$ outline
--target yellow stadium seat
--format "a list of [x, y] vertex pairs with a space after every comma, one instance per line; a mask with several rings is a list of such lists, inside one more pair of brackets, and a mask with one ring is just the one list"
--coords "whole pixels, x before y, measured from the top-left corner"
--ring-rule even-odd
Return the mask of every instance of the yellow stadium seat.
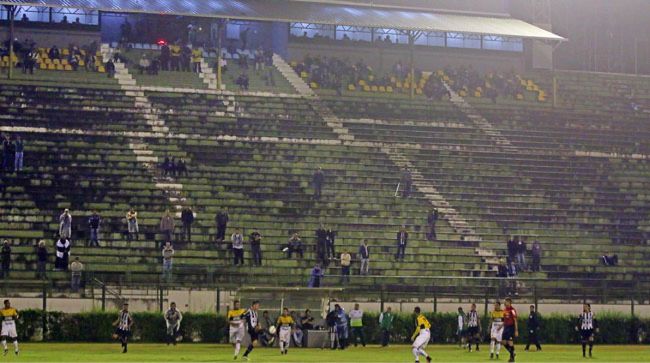
[[97, 72], [101, 73], [105, 73], [105, 69], [104, 66], [100, 66], [97, 68]]
[[370, 74], [368, 78], [370, 82], [374, 81], [375, 78], [374, 75]]
[[72, 66], [68, 64], [67, 64], [65, 65], [64, 66], [64, 70], [68, 71], [72, 71]]
[[372, 86], [371, 87], [371, 91], [376, 92], [378, 91], [378, 86], [374, 85]]
[[298, 64], [296, 61], [291, 61], [290, 65], [294, 68], [296, 68]]
[[348, 86], [348, 90], [351, 91], [355, 91], [356, 89], [356, 88], [353, 84], [349, 84]]
[[387, 86], [386, 88], [386, 92], [391, 93], [393, 92], [393, 88], [391, 86]]
[[517, 100], [523, 100], [524, 98], [525, 97], [521, 94], [517, 94], [516, 97]]
[[423, 93], [422, 89], [418, 88], [416, 88], [415, 93], [418, 95], [424, 94]]
[[398, 88], [402, 88], [403, 85], [401, 81], [397, 81], [395, 84], [396, 87]]
[[368, 92], [370, 91], [370, 87], [368, 85], [364, 85], [363, 88], [364, 91]]
[[396, 77], [395, 76], [391, 76], [390, 80], [392, 84], [393, 82], [393, 85], [396, 81]]
[[56, 70], [64, 70], [64, 66], [61, 64], [56, 64], [55, 66]]
[[65, 55], [66, 56], [70, 54], [68, 49], [66, 48], [65, 47], [62, 51], [62, 55]]
[[84, 67], [85, 65], [85, 61], [83, 60], [79, 60], [79, 65], [80, 67]]
[[310, 86], [312, 89], [316, 89], [318, 88], [318, 84], [316, 82], [312, 82], [311, 81]]
[[302, 79], [303, 78], [307, 78], [308, 76], [307, 72], [303, 71], [302, 71], [300, 75]]
[[379, 92], [384, 92], [385, 94], [386, 90], [386, 87], [384, 86], [379, 86], [378, 88]]
[[40, 69], [43, 70], [47, 69], [47, 64], [43, 63], [40, 63]]
[[474, 97], [479, 98], [481, 98], [482, 93], [481, 92], [477, 90], [477, 91], [474, 92]]
[[361, 79], [358, 82], [359, 85], [362, 86], [366, 86], [367, 84], [365, 80]]
[[465, 90], [461, 90], [460, 89], [459, 94], [461, 97], [466, 97], [467, 95], [466, 91]]

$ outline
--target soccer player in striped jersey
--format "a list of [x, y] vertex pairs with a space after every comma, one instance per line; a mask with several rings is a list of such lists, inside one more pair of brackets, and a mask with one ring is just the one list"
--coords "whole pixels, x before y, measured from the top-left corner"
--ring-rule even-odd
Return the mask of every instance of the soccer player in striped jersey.
[[421, 312], [420, 307], [415, 307], [414, 312], [416, 316], [416, 325], [415, 330], [411, 338], [413, 340], [412, 351], [415, 358], [415, 362], [418, 363], [420, 355], [424, 356], [427, 362], [431, 362], [431, 358], [424, 349], [426, 348], [429, 342], [430, 338], [430, 331], [431, 325], [425, 316]]
[[500, 301], [497, 300], [494, 305], [494, 310], [490, 313], [491, 321], [491, 332], [490, 355], [490, 359], [493, 359], [496, 352], [496, 357], [498, 360], [501, 347], [501, 343], [503, 332], [503, 319], [504, 313], [501, 307]]
[[480, 318], [478, 313], [476, 310], [476, 304], [473, 303], [470, 310], [467, 314], [467, 337], [468, 349], [471, 353], [472, 349], [472, 344], [475, 344], [476, 351], [479, 351], [480, 334], [482, 329], [481, 328]]
[[248, 360], [248, 355], [253, 351], [254, 347], [259, 339], [259, 333], [261, 329], [259, 323], [258, 311], [260, 306], [259, 301], [253, 301], [252, 305], [244, 315], [247, 325], [248, 332], [250, 336], [250, 343], [245, 352], [243, 356], [243, 360]]
[[171, 344], [176, 345], [182, 319], [182, 314], [176, 307], [176, 303], [172, 302], [169, 309], [165, 312], [164, 317], [166, 324], [166, 329], [167, 345]]
[[592, 353], [594, 342], [594, 332], [598, 332], [597, 322], [594, 314], [591, 310], [590, 304], [586, 303], [583, 306], [583, 311], [580, 315], [578, 319], [578, 323], [575, 328], [575, 330], [580, 332], [581, 338], [583, 357], [586, 357], [586, 345], [589, 344], [589, 357], [592, 357]]
[[8, 338], [13, 341], [15, 355], [19, 354], [17, 335], [16, 326], [16, 321], [18, 318], [18, 314], [16, 310], [11, 305], [9, 300], [4, 300], [4, 308], [0, 310], [0, 314], [2, 315], [2, 323], [1, 334], [2, 344], [4, 351], [3, 355], [7, 355], [8, 352], [7, 341]]
[[128, 339], [131, 334], [131, 328], [133, 324], [133, 320], [128, 310], [129, 304], [124, 302], [123, 307], [117, 320], [112, 324], [117, 327], [115, 332], [115, 336], [119, 338], [123, 349], [122, 353], [127, 353], [128, 347]]
[[244, 337], [245, 333], [245, 329], [244, 324], [245, 324], [244, 317], [246, 310], [240, 308], [240, 302], [236, 300], [233, 303], [233, 309], [229, 310], [227, 314], [227, 318], [229, 323], [229, 339], [234, 348], [234, 359], [236, 360], [239, 354], [241, 347], [241, 342]]
[[289, 313], [289, 309], [285, 307], [281, 316], [278, 317], [277, 322], [277, 326], [279, 330], [279, 343], [281, 354], [287, 354], [290, 343], [291, 337], [291, 332], [295, 325], [295, 322], [292, 317]]

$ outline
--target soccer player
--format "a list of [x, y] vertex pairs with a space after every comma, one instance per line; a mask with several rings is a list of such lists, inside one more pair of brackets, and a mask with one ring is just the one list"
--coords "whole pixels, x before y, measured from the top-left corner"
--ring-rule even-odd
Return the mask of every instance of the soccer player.
[[295, 326], [295, 322], [289, 313], [289, 309], [285, 307], [281, 316], [278, 317], [276, 325], [278, 326], [279, 332], [279, 340], [280, 350], [281, 354], [287, 354], [290, 343], [291, 337], [291, 331]]
[[494, 309], [491, 313], [491, 328], [490, 359], [493, 359], [496, 352], [496, 357], [498, 360], [501, 347], [501, 343], [503, 331], [503, 321], [504, 313], [501, 307], [500, 301], [497, 300], [494, 305]]
[[510, 358], [507, 362], [515, 362], [515, 353], [514, 338], [518, 337], [517, 313], [515, 309], [512, 305], [512, 301], [511, 298], [505, 298], [505, 306], [503, 318], [503, 322], [504, 326], [502, 340], [503, 344], [510, 354]]
[[586, 357], [586, 345], [589, 344], [589, 357], [592, 357], [592, 353], [594, 342], [594, 332], [598, 332], [597, 322], [594, 313], [591, 312], [591, 308], [590, 304], [586, 303], [583, 306], [583, 311], [579, 317], [577, 327], [576, 325], [575, 330], [580, 332], [581, 336], [581, 341], [582, 347], [583, 357]]
[[228, 311], [227, 317], [229, 324], [229, 339], [234, 348], [234, 359], [237, 359], [240, 351], [241, 346], [241, 342], [244, 336], [245, 332], [244, 323], [244, 315], [246, 312], [246, 310], [240, 308], [240, 302], [236, 300], [233, 303], [233, 309]]
[[164, 316], [166, 324], [167, 345], [173, 344], [176, 345], [177, 341], [176, 339], [179, 332], [180, 326], [182, 319], [182, 314], [176, 309], [176, 305], [173, 301], [170, 305], [169, 311], [168, 309]]
[[112, 324], [117, 327], [115, 332], [115, 336], [119, 338], [123, 349], [122, 353], [127, 353], [128, 339], [131, 334], [131, 328], [133, 324], [133, 321], [128, 310], [129, 304], [124, 302], [123, 307], [117, 320]]
[[250, 342], [243, 356], [243, 359], [248, 360], [248, 356], [254, 348], [255, 345], [259, 338], [259, 333], [261, 329], [259, 323], [258, 312], [260, 305], [259, 301], [253, 301], [252, 305], [244, 315], [247, 323], [248, 332], [250, 336]]
[[0, 311], [3, 320], [2, 323], [1, 335], [3, 350], [4, 348], [4, 355], [7, 355], [8, 351], [7, 342], [7, 337], [13, 341], [15, 355], [19, 354], [16, 326], [16, 321], [18, 318], [18, 314], [16, 310], [11, 305], [9, 300], [4, 300], [4, 308]]
[[413, 340], [412, 351], [415, 358], [415, 362], [418, 363], [420, 355], [426, 357], [426, 362], [431, 362], [431, 358], [424, 350], [427, 346], [430, 339], [430, 331], [431, 325], [425, 316], [421, 312], [420, 307], [415, 307], [414, 312], [416, 316], [416, 325], [415, 330], [411, 338]]
[[479, 351], [479, 347], [481, 327], [480, 319], [477, 311], [476, 310], [476, 304], [473, 303], [470, 310], [467, 314], [467, 336], [468, 350], [472, 353], [472, 345], [474, 342], [477, 351]]
[[465, 337], [466, 331], [465, 327], [467, 322], [466, 321], [466, 315], [463, 310], [462, 307], [458, 307], [457, 322], [457, 332], [456, 332], [458, 343], [458, 347], [461, 348], [464, 344]]

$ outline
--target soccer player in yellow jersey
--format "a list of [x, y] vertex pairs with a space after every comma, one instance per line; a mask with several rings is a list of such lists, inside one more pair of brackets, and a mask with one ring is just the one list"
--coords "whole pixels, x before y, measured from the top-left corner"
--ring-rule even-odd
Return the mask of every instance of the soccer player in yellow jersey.
[[11, 339], [13, 342], [15, 353], [17, 356], [19, 353], [18, 343], [17, 339], [16, 322], [18, 315], [17, 311], [11, 305], [9, 300], [4, 300], [4, 308], [0, 310], [0, 314], [2, 315], [2, 327], [0, 335], [1, 335], [3, 350], [4, 348], [4, 355], [7, 355], [8, 351], [7, 344], [7, 338]]
[[245, 334], [244, 321], [243, 317], [246, 312], [246, 309], [241, 309], [239, 301], [235, 300], [233, 303], [233, 309], [228, 311], [227, 317], [229, 324], [229, 338], [231, 343], [234, 347], [234, 359], [237, 359], [241, 346], [241, 342]]
[[415, 362], [418, 363], [420, 355], [424, 356], [427, 362], [431, 362], [431, 358], [424, 350], [427, 346], [430, 339], [430, 331], [431, 325], [425, 316], [421, 312], [420, 307], [415, 307], [414, 312], [416, 316], [416, 325], [415, 330], [411, 338], [413, 340], [412, 351], [415, 358]]
[[279, 330], [279, 342], [281, 354], [287, 354], [290, 343], [291, 336], [291, 332], [295, 324], [295, 322], [292, 317], [289, 313], [289, 309], [285, 307], [281, 316], [278, 317], [277, 322], [277, 326]]
[[[494, 310], [490, 313], [491, 321], [491, 332], [490, 355], [490, 359], [494, 359], [494, 355], [496, 352], [496, 358], [498, 359], [501, 347], [501, 343], [504, 326], [503, 320], [504, 316], [504, 312], [501, 308], [501, 303], [497, 300], [494, 305]], [[496, 351], [494, 350], [496, 345]]]

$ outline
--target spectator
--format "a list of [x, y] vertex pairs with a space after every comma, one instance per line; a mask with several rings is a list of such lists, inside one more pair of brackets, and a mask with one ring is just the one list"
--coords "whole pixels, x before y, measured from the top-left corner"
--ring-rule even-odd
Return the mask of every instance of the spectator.
[[125, 43], [130, 41], [132, 36], [132, 27], [128, 19], [125, 19], [124, 24], [123, 22], [120, 26], [122, 43], [123, 42]]
[[193, 72], [198, 74], [202, 73], [201, 65], [201, 61], [203, 54], [202, 50], [197, 47], [192, 50], [191, 54], [192, 66], [193, 64], [192, 70]]
[[57, 240], [55, 247], [56, 253], [55, 267], [55, 271], [67, 271], [68, 267], [70, 251], [71, 246], [70, 241], [66, 238], [62, 237]]
[[239, 228], [235, 228], [235, 233], [232, 234], [231, 239], [232, 247], [234, 258], [234, 266], [244, 266], [244, 243], [242, 234], [240, 232]]
[[170, 241], [166, 241], [162, 252], [163, 264], [163, 277], [166, 281], [170, 281], [172, 272], [173, 258], [175, 252]]
[[260, 344], [265, 347], [272, 346], [275, 341], [275, 335], [270, 334], [269, 329], [273, 324], [269, 316], [269, 311], [263, 311], [262, 316], [259, 323], [261, 330], [259, 333]]
[[252, 261], [253, 265], [258, 266], [262, 266], [262, 260], [261, 241], [262, 237], [260, 233], [255, 229], [252, 234], [251, 232], [250, 239], [252, 257]]
[[240, 32], [240, 38], [242, 46], [241, 48], [242, 50], [246, 50], [247, 49], [248, 41], [248, 33], [250, 32], [250, 28], [248, 26], [247, 28]]
[[85, 69], [87, 72], [96, 71], [95, 65], [96, 61], [96, 57], [94, 53], [89, 50], [87, 50], [84, 56], [84, 65]]
[[314, 196], [313, 196], [315, 200], [320, 200], [322, 188], [325, 180], [324, 174], [321, 167], [317, 167], [319, 168], [314, 172], [312, 179], [312, 181], [314, 189]]
[[170, 70], [173, 71], [180, 71], [181, 55], [181, 48], [180, 46], [176, 44], [172, 44], [170, 47]]
[[236, 79], [235, 83], [240, 87], [240, 91], [248, 91], [249, 87], [249, 78], [247, 74], [243, 73], [241, 73], [239, 77]]
[[61, 54], [57, 46], [55, 45], [53, 45], [50, 49], [48, 53], [49, 58], [52, 60], [59, 59], [61, 58]]
[[511, 260], [507, 260], [507, 276], [510, 277], [516, 277], [519, 270], [518, 269], [516, 265], [515, 261]]
[[160, 230], [163, 236], [164, 240], [163, 242], [173, 242], [173, 235], [175, 227], [175, 223], [173, 218], [169, 210], [166, 210], [165, 214], [161, 217], [160, 226]]
[[32, 46], [25, 54], [23, 60], [23, 74], [27, 74], [29, 71], [29, 74], [34, 74], [34, 69], [36, 65], [38, 57], [38, 54], [36, 50]]
[[527, 343], [526, 344], [525, 351], [528, 351], [531, 344], [535, 344], [537, 351], [541, 351], [542, 348], [539, 342], [538, 333], [540, 327], [539, 316], [535, 309], [535, 305], [530, 305], [530, 311], [528, 319], [528, 322], [526, 326], [528, 331]]
[[141, 75], [145, 73], [149, 74], [149, 69], [151, 65], [151, 62], [148, 57], [146, 53], [143, 53], [139, 61], [139, 67], [140, 73]]
[[517, 268], [519, 271], [523, 271], [527, 270], [525, 255], [527, 249], [525, 240], [522, 238], [520, 238], [517, 243], [516, 248], [516, 260]]
[[77, 293], [81, 285], [81, 281], [82, 275], [84, 269], [84, 265], [80, 261], [79, 257], [76, 257], [74, 261], [70, 264], [71, 278], [71, 288], [72, 292]]
[[169, 71], [170, 70], [170, 66], [171, 52], [169, 45], [165, 43], [161, 46], [161, 50], [160, 61], [161, 69], [165, 71]]
[[177, 163], [176, 164], [175, 168], [177, 172], [178, 176], [183, 176], [187, 177], [189, 175], [185, 161], [183, 159], [179, 159]]
[[59, 22], [62, 24], [67, 24], [69, 23], [67, 17], [68, 16], [63, 16], [62, 20]]
[[335, 244], [336, 232], [334, 231], [330, 228], [329, 227], [326, 231], [326, 248], [327, 252], [326, 254], [328, 259], [332, 259], [336, 257], [335, 250]]
[[339, 304], [335, 304], [336, 318], [337, 316], [336, 323], [336, 331], [340, 349], [345, 349], [348, 344], [348, 328], [349, 318], [345, 311]]
[[23, 169], [24, 146], [24, 142], [23, 141], [19, 135], [17, 135], [16, 140], [14, 144], [15, 155], [14, 156], [14, 169], [16, 173], [17, 173]]
[[105, 66], [105, 70], [107, 74], [108, 78], [114, 78], [116, 73], [116, 70], [115, 65], [113, 59], [109, 59], [106, 63]]
[[360, 308], [358, 303], [355, 302], [354, 309], [350, 311], [349, 315], [350, 319], [350, 323], [352, 330], [352, 335], [353, 343], [356, 348], [357, 342], [359, 339], [364, 348], [366, 344], [365, 341], [365, 335], [363, 329], [363, 312]]
[[429, 213], [427, 217], [428, 229], [427, 238], [429, 241], [433, 241], [437, 239], [436, 230], [436, 224], [439, 217], [438, 210], [434, 207]]
[[14, 149], [10, 139], [8, 135], [5, 135], [2, 141], [3, 147], [3, 157], [2, 170], [11, 172], [12, 163], [10, 162], [15, 159], [14, 154]]
[[516, 259], [517, 247], [517, 238], [519, 237], [515, 237], [511, 236], [511, 237], [507, 242], [507, 246], [508, 258], [512, 260]]
[[216, 240], [220, 242], [224, 241], [226, 233], [227, 226], [229, 219], [229, 217], [227, 208], [222, 209], [216, 214], [215, 219], [217, 230]]
[[295, 311], [291, 311], [291, 315], [295, 323], [295, 328], [292, 335], [293, 340], [296, 347], [303, 347], [304, 335], [305, 330], [302, 324], [302, 320], [301, 317], [299, 317]]
[[187, 44], [182, 47], [181, 52], [181, 65], [182, 71], [186, 72], [190, 72], [191, 70], [192, 51], [188, 45]]
[[616, 254], [612, 255], [610, 255], [607, 253], [605, 253], [601, 258], [602, 263], [606, 266], [614, 266], [618, 265], [618, 257]]
[[11, 247], [9, 242], [6, 238], [3, 242], [3, 245], [0, 252], [1, 258], [1, 277], [6, 278], [9, 276], [10, 267], [11, 263]]
[[351, 256], [346, 249], [340, 256], [341, 274], [341, 278], [340, 283], [342, 284], [349, 283], [350, 281], [350, 274]]
[[327, 266], [328, 262], [326, 250], [327, 250], [327, 231], [321, 223], [320, 228], [316, 230], [316, 251], [317, 259], [323, 266]]
[[136, 241], [139, 240], [139, 230], [137, 212], [132, 208], [126, 213], [127, 227], [127, 240], [132, 242], [134, 235]]
[[404, 168], [401, 179], [400, 183], [401, 183], [403, 188], [402, 195], [403, 198], [408, 198], [410, 195], [412, 187], [412, 175], [411, 171], [407, 168]]
[[36, 251], [37, 259], [37, 279], [46, 279], [46, 268], [48, 257], [48, 253], [47, 249], [45, 245], [45, 241], [41, 240], [38, 244]]
[[228, 69], [228, 63], [226, 59], [225, 58], [226, 54], [224, 53], [222, 57], [219, 60], [219, 64], [216, 66], [220, 65], [221, 67], [221, 71], [222, 75], [226, 73]]
[[399, 232], [397, 232], [396, 239], [397, 245], [397, 249], [396, 260], [404, 260], [406, 246], [408, 241], [408, 237], [409, 235], [407, 231], [406, 230], [406, 226], [402, 225]]
[[73, 71], [77, 71], [79, 66], [79, 60], [77, 56], [78, 55], [70, 54], [68, 56], [68, 62], [70, 65]]
[[99, 234], [99, 230], [101, 223], [101, 218], [97, 211], [93, 211], [92, 215], [89, 217], [88, 224], [90, 232], [89, 247], [99, 247], [99, 240], [98, 238]]
[[183, 209], [181, 213], [181, 218], [183, 229], [182, 234], [186, 239], [187, 243], [191, 242], [191, 227], [194, 221], [195, 217], [192, 208], [188, 206]]
[[393, 321], [394, 317], [391, 310], [391, 307], [388, 307], [385, 312], [382, 312], [379, 317], [379, 321], [380, 327], [382, 334], [382, 344], [381, 342], [382, 347], [388, 346], [393, 326]]
[[314, 318], [311, 314], [311, 313], [310, 309], [306, 309], [304, 313], [300, 318], [300, 323], [303, 330], [304, 331], [313, 330], [315, 329], [314, 322]]
[[542, 252], [541, 246], [539, 242], [535, 240], [532, 246], [531, 252], [532, 256], [532, 262], [531, 269], [534, 273], [540, 271], [541, 256]]
[[368, 246], [367, 241], [365, 238], [360, 246], [358, 253], [360, 261], [360, 275], [367, 275], [369, 270], [369, 250]]
[[28, 17], [24, 12], [21, 19], [21, 22], [25, 23], [29, 22], [29, 18]]
[[298, 233], [294, 233], [290, 239], [289, 239], [287, 248], [288, 258], [292, 258], [293, 253], [297, 253], [300, 257], [302, 259], [304, 255], [303, 247], [302, 242], [300, 238]]
[[310, 279], [308, 285], [308, 287], [312, 288], [316, 288], [320, 287], [321, 283], [321, 280], [324, 276], [322, 269], [320, 264], [317, 263], [313, 268], [311, 272]]
[[60, 237], [67, 239], [71, 239], [71, 232], [72, 218], [69, 209], [65, 209], [63, 213], [60, 215], [59, 220], [59, 233]]

